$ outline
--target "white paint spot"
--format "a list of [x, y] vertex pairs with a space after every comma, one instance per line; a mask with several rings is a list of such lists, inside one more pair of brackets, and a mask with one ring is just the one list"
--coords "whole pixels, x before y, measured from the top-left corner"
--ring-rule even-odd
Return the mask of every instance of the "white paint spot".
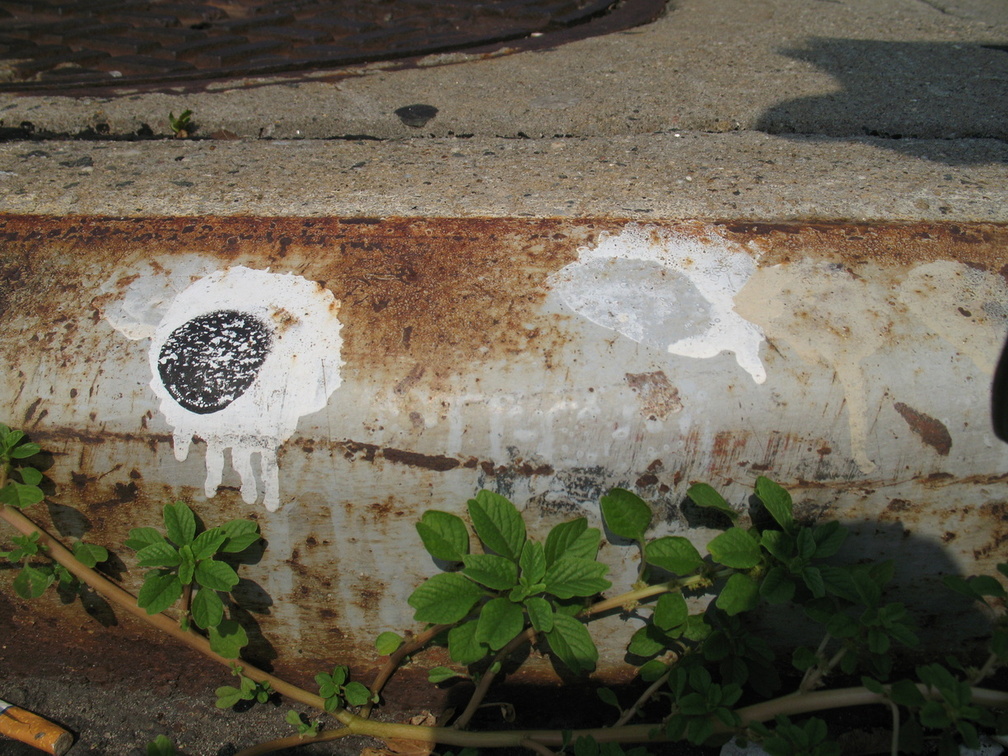
[[[206, 442], [205, 495], [213, 498], [223, 478], [225, 451], [230, 451], [232, 468], [240, 475], [242, 500], [252, 505], [260, 494], [253, 457], [257, 455], [265, 509], [275, 512], [280, 506], [278, 450], [293, 434], [301, 417], [322, 410], [341, 383], [340, 301], [317, 283], [292, 274], [278, 274], [237, 266], [200, 277], [178, 292], [174, 283], [183, 277], [178, 270], [166, 277], [163, 273], [150, 280], [141, 275], [131, 282], [109, 282], [126, 292], [119, 304], [107, 303], [104, 315], [115, 328], [132, 339], [150, 337], [149, 361], [152, 375], [151, 387], [160, 400], [160, 410], [173, 430], [174, 454], [179, 461], [186, 460], [194, 436]], [[187, 271], [200, 266], [186, 263]]]
[[669, 353], [692, 358], [711, 358], [723, 352], [733, 352], [738, 365], [758, 384], [764, 382], [767, 374], [758, 353], [765, 337], [758, 326], [740, 317], [734, 310], [734, 299], [756, 270], [756, 261], [748, 252], [711, 233], [703, 238], [632, 224], [616, 235], [602, 234], [595, 248], [579, 247], [579, 261], [569, 264], [549, 278], [551, 286], [567, 307], [589, 320], [637, 342], [666, 349]]

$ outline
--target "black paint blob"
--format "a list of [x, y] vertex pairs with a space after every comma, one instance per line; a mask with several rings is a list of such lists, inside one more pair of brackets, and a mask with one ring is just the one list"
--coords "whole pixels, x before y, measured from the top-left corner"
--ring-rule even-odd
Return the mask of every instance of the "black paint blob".
[[182, 407], [196, 414], [210, 414], [222, 410], [245, 393], [254, 381], [271, 348], [272, 334], [268, 327], [255, 316], [235, 310], [220, 310], [195, 317], [174, 330], [162, 345], [158, 360], [158, 371], [167, 391]]

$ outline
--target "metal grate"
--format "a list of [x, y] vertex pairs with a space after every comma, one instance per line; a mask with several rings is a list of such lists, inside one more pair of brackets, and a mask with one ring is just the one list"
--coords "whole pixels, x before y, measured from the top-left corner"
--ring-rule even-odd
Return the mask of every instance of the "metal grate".
[[[611, 0], [427, 0], [261, 0], [257, 2], [180, 2], [173, 0], [78, 0], [74, 2], [49, 2], [45, 0], [0, 0], [0, 89], [9, 91], [114, 86], [287, 72], [407, 57], [506, 41], [568, 28], [633, 2], [616, 3]], [[653, 0], [637, 0], [637, 4], [657, 5]]]

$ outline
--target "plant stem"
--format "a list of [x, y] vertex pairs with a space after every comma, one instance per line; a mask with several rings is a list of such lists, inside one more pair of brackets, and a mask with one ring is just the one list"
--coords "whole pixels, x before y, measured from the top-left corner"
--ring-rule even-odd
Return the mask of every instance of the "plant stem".
[[898, 708], [896, 704], [890, 701], [889, 704], [892, 714], [893, 726], [892, 726], [891, 749], [891, 756], [898, 756], [899, 751], [898, 747], [900, 734], [900, 717]]
[[[387, 661], [370, 686], [371, 695], [379, 695], [384, 686], [397, 670], [403, 659], [426, 646], [431, 640], [445, 630], [451, 627], [451, 625], [435, 625], [420, 633], [412, 640], [404, 643], [390, 655]], [[369, 701], [361, 710], [360, 716], [367, 718], [375, 705]]]
[[999, 658], [996, 653], [991, 653], [985, 662], [975, 675], [974, 674], [968, 682], [972, 685], [975, 685], [994, 672], [999, 665]]
[[519, 745], [535, 752], [543, 756], [555, 756], [554, 752], [545, 746], [530, 739], [524, 739]]
[[497, 673], [494, 669], [494, 665], [502, 665], [506, 658], [526, 642], [533, 643], [536, 632], [530, 627], [518, 634], [501, 649], [495, 656], [490, 666], [481, 678], [466, 707], [453, 725], [455, 729], [464, 729], [467, 725], [485, 697]]
[[[183, 630], [176, 620], [164, 614], [151, 615], [138, 605], [135, 597], [93, 569], [82, 564], [54, 537], [18, 510], [6, 505], [0, 505], [0, 518], [26, 536], [39, 532], [39, 543], [47, 547], [47, 555], [84, 583], [111, 602], [143, 621], [162, 631], [212, 660], [228, 667], [238, 660], [226, 658], [215, 653], [204, 636]], [[241, 660], [244, 674], [258, 682], [268, 682], [278, 692], [287, 697], [318, 709], [324, 709], [323, 699]], [[6, 476], [0, 475], [0, 487], [5, 481]], [[346, 712], [338, 711], [333, 713], [338, 718]]]
[[[565, 732], [558, 730], [514, 730], [490, 732], [472, 732], [453, 728], [387, 723], [363, 718], [347, 712], [344, 719], [347, 726], [332, 733], [365, 735], [383, 739], [406, 740], [426, 743], [475, 748], [522, 747], [527, 739], [545, 746], [563, 747]], [[777, 714], [794, 715], [830, 709], [873, 704], [889, 704], [886, 695], [874, 693], [863, 687], [849, 688], [790, 695], [737, 709], [742, 725], [773, 719]], [[599, 742], [641, 743], [668, 740], [664, 737], [652, 738], [656, 725], [652, 723], [568, 731], [571, 740], [588, 735]], [[975, 687], [972, 691], [972, 703], [989, 708], [1008, 709], [1008, 693]], [[727, 734], [735, 730], [715, 720], [714, 734]], [[928, 699], [939, 697], [939, 693], [920, 684], [921, 693]], [[322, 738], [330, 733], [324, 732], [318, 736]]]
[[297, 747], [314, 743], [335, 740], [351, 734], [347, 728], [324, 731], [313, 737], [297, 735], [289, 736], [258, 744], [236, 753], [235, 756], [263, 756], [278, 751]]
[[640, 696], [634, 704], [623, 713], [614, 725], [614, 727], [619, 727], [624, 725], [632, 719], [643, 705], [666, 683], [672, 671], [671, 665], [667, 671], [652, 683]]
[[833, 655], [825, 665], [821, 665], [817, 664], [813, 669], [812, 674], [807, 676], [802, 682], [799, 688], [799, 692], [806, 693], [820, 685], [823, 678], [829, 674], [839, 663], [846, 654], [848, 650], [848, 646], [843, 646]]

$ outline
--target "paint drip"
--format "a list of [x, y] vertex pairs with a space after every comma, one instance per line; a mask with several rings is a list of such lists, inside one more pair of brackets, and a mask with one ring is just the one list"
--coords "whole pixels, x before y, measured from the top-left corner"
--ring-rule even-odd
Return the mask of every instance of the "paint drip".
[[206, 443], [206, 495], [213, 498], [222, 481], [225, 451], [230, 450], [232, 468], [240, 475], [242, 500], [251, 505], [260, 495], [252, 457], [258, 456], [264, 506], [271, 512], [280, 507], [278, 450], [293, 434], [301, 417], [322, 410], [341, 383], [341, 324], [337, 318], [340, 302], [319, 284], [292, 274], [277, 274], [237, 266], [200, 278], [174, 298], [152, 335], [149, 357], [152, 374], [151, 387], [161, 402], [160, 410], [173, 430], [174, 454], [179, 461], [187, 459], [193, 437]]

